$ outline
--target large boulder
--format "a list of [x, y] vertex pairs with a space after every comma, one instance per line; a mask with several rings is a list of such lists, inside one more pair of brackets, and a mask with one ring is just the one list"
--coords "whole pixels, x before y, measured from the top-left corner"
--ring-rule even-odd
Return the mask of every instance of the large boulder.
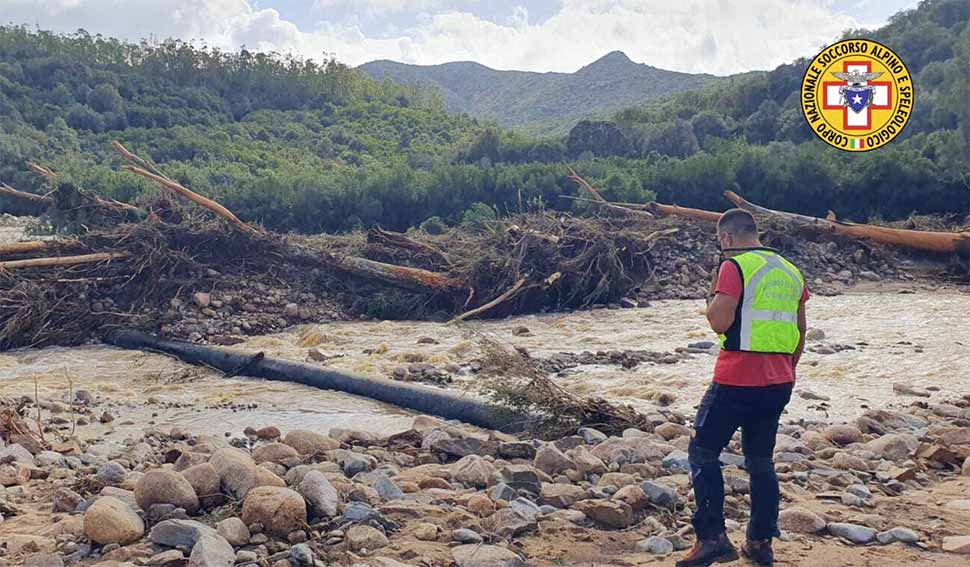
[[670, 487], [651, 481], [643, 481], [639, 486], [644, 492], [649, 502], [661, 508], [676, 509], [679, 499], [677, 491]]
[[182, 476], [189, 482], [199, 499], [200, 506], [204, 508], [209, 508], [221, 505], [224, 501], [224, 497], [220, 490], [221, 483], [219, 475], [213, 466], [208, 463], [203, 463], [188, 468], [181, 472]]
[[910, 458], [919, 446], [919, 441], [914, 435], [906, 434], [885, 434], [865, 444], [865, 449], [869, 450], [883, 458], [894, 462], [904, 461]]
[[210, 455], [205, 453], [184, 450], [175, 461], [173, 465], [173, 470], [177, 472], [181, 472], [197, 465], [208, 462]]
[[283, 443], [293, 448], [301, 455], [312, 455], [340, 448], [340, 442], [333, 438], [314, 432], [303, 430], [294, 430], [287, 433], [283, 439]]
[[284, 479], [279, 476], [269, 469], [269, 464], [256, 466], [256, 486], [266, 486], [285, 487], [286, 483]]
[[578, 486], [570, 484], [552, 483], [543, 483], [541, 487], [540, 495], [542, 499], [543, 503], [559, 508], [568, 508], [578, 501], [586, 497], [586, 491], [582, 488]]
[[843, 538], [856, 544], [866, 544], [875, 540], [877, 535], [877, 530], [870, 527], [847, 523], [830, 523], [828, 526], [828, 531], [835, 536]]
[[608, 469], [603, 461], [598, 457], [594, 455], [584, 446], [580, 446], [569, 451], [567, 455], [575, 465], [578, 472], [584, 477], [593, 474], [602, 474], [607, 473]]
[[333, 486], [322, 472], [314, 469], [305, 474], [297, 489], [300, 494], [309, 502], [318, 515], [335, 518], [338, 514], [338, 507], [341, 501], [339, 492]]
[[527, 564], [514, 553], [506, 548], [490, 545], [471, 544], [467, 545], [460, 545], [452, 549], [452, 557], [457, 567], [526, 567]]
[[232, 547], [222, 536], [207, 534], [200, 538], [192, 548], [191, 554], [188, 563], [188, 567], [230, 567], [235, 563], [236, 555]]
[[825, 530], [826, 526], [826, 521], [813, 512], [799, 508], [786, 508], [779, 512], [778, 522], [779, 528], [785, 531], [803, 534], [813, 534]]
[[970, 535], [966, 535], [962, 536], [948, 536], [943, 538], [941, 547], [943, 551], [956, 554], [970, 555]]
[[255, 462], [247, 453], [235, 448], [222, 448], [215, 451], [210, 458], [209, 462], [214, 468], [219, 476], [222, 488], [237, 499], [243, 499], [251, 489], [258, 485], [258, 468]]
[[345, 539], [350, 550], [354, 552], [373, 551], [387, 546], [389, 542], [386, 536], [379, 530], [373, 527], [366, 525], [356, 525], [347, 530]]
[[538, 471], [533, 467], [529, 465], [507, 465], [501, 469], [501, 475], [504, 482], [513, 489], [518, 490], [525, 490], [533, 494], [539, 495], [541, 488], [541, 481]]
[[85, 535], [92, 541], [101, 545], [117, 544], [122, 545], [128, 545], [140, 539], [145, 534], [145, 526], [143, 521], [130, 506], [116, 498], [108, 496], [99, 498], [85, 512], [83, 524]]
[[663, 443], [659, 443], [648, 437], [636, 437], [620, 438], [612, 437], [595, 446], [591, 451], [592, 455], [600, 459], [605, 463], [621, 465], [631, 463], [640, 463], [660, 460], [671, 451], [672, 447]]
[[812, 430], [808, 430], [803, 432], [800, 438], [805, 445], [813, 451], [819, 451], [833, 446], [833, 442], [826, 437], [824, 433]]
[[35, 465], [35, 458], [27, 449], [20, 444], [16, 443], [13, 443], [4, 447], [0, 447], [0, 462], [8, 463], [11, 462], [22, 462], [31, 465]]
[[633, 510], [628, 504], [621, 502], [595, 499], [593, 500], [583, 500], [576, 503], [573, 508], [582, 512], [589, 518], [598, 524], [608, 528], [617, 529], [622, 529], [628, 527], [633, 521]]
[[566, 470], [572, 469], [576, 470], [576, 465], [561, 451], [553, 445], [548, 444], [538, 450], [535, 457], [533, 466], [549, 475], [554, 476]]
[[813, 450], [802, 441], [792, 436], [785, 434], [779, 433], [776, 437], [775, 451], [778, 453], [795, 453], [809, 456], [813, 454]]
[[291, 532], [300, 529], [307, 519], [306, 506], [304, 499], [300, 494], [287, 488], [266, 486], [261, 486], [250, 490], [243, 503], [242, 520], [248, 525], [259, 521], [270, 534], [284, 537]]
[[498, 510], [483, 522], [486, 528], [493, 532], [496, 536], [502, 539], [510, 539], [537, 530], [538, 526], [537, 522], [534, 516], [530, 517], [521, 513], [517, 510], [510, 507]]
[[689, 436], [691, 433], [691, 429], [685, 426], [671, 422], [666, 422], [659, 425], [654, 429], [654, 432], [669, 441], [684, 436]]
[[152, 529], [149, 535], [150, 541], [157, 545], [171, 547], [179, 547], [191, 549], [202, 537], [219, 535], [217, 531], [211, 527], [194, 520], [170, 519], [157, 523]]
[[53, 493], [52, 502], [53, 513], [61, 512], [68, 513], [73, 512], [84, 499], [81, 495], [66, 487], [60, 487]]
[[233, 546], [243, 546], [250, 542], [251, 532], [243, 521], [239, 517], [231, 516], [217, 523], [216, 528], [217, 532]]
[[635, 484], [637, 481], [637, 477], [631, 474], [615, 472], [610, 472], [602, 475], [596, 486], [603, 487], [611, 486], [618, 488]]
[[147, 511], [154, 504], [169, 504], [185, 509], [188, 514], [196, 514], [199, 510], [199, 500], [193, 487], [180, 473], [166, 470], [151, 470], [140, 478], [135, 487], [135, 498], [140, 508]]
[[23, 462], [14, 462], [13, 464], [7, 465], [0, 465], [0, 486], [5, 487], [23, 485], [28, 484], [31, 478], [31, 466]]
[[831, 464], [836, 469], [868, 472], [869, 468], [868, 463], [862, 458], [852, 454], [843, 452], [841, 452], [836, 454], [832, 457]]
[[621, 488], [613, 495], [612, 500], [629, 505], [634, 512], [638, 512], [647, 507], [649, 500], [644, 490], [640, 487], [634, 484], [625, 486]]
[[846, 445], [862, 441], [862, 432], [857, 426], [850, 424], [833, 424], [825, 428], [822, 433], [825, 438], [831, 442], [840, 445]]
[[452, 466], [452, 478], [456, 481], [475, 487], [482, 488], [495, 484], [498, 480], [499, 476], [498, 472], [492, 464], [481, 457], [476, 455], [469, 455], [462, 458]]
[[258, 464], [266, 462], [271, 462], [285, 465], [299, 460], [300, 453], [293, 447], [289, 445], [281, 443], [270, 443], [257, 447], [253, 452], [253, 459]]

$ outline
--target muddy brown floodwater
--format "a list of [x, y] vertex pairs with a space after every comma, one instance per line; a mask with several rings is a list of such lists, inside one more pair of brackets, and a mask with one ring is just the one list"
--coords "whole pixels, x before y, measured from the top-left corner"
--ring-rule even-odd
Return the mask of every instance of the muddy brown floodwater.
[[[193, 432], [237, 432], [246, 426], [275, 425], [285, 430], [298, 427], [325, 430], [335, 426], [386, 433], [409, 427], [409, 412], [367, 399], [298, 385], [245, 378], [226, 379], [211, 370], [191, 367], [164, 356], [94, 345], [74, 348], [31, 349], [0, 354], [0, 395], [35, 395], [35, 386], [42, 398], [67, 397], [69, 389], [84, 389], [113, 401], [118, 415], [137, 425], [179, 425]], [[808, 305], [809, 326], [823, 330], [826, 338], [809, 343], [799, 370], [797, 390], [831, 398], [824, 403], [796, 395], [788, 409], [789, 418], [841, 420], [854, 418], [866, 408], [913, 400], [893, 392], [894, 382], [929, 391], [934, 400], [965, 394], [970, 388], [970, 294], [954, 290], [921, 291], [905, 295], [886, 289], [812, 298]], [[337, 357], [326, 363], [333, 368], [389, 378], [395, 368], [421, 362], [440, 366], [466, 363], [478, 357], [481, 336], [528, 349], [533, 356], [548, 357], [557, 353], [627, 349], [671, 352], [690, 343], [716, 340], [704, 321], [702, 301], [655, 301], [647, 308], [550, 314], [450, 325], [428, 322], [347, 322], [297, 326], [281, 334], [250, 338], [236, 348], [265, 351], [266, 355], [304, 362], [309, 347]], [[650, 408], [661, 391], [674, 395], [673, 408], [690, 414], [710, 379], [715, 355], [700, 352], [673, 364], [642, 363], [631, 370], [617, 365], [585, 365], [567, 370], [557, 381], [572, 392], [602, 396], [640, 408]], [[474, 389], [475, 376], [465, 367], [451, 387]], [[811, 350], [837, 351], [822, 355]]]

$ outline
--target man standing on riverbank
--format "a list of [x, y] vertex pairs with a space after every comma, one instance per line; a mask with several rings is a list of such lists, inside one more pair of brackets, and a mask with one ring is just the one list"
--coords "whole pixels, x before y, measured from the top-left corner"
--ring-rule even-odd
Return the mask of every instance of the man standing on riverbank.
[[772, 538], [778, 536], [779, 487], [772, 456], [780, 417], [790, 398], [795, 379], [795, 370], [803, 350], [806, 325], [805, 304], [809, 297], [799, 270], [775, 251], [761, 244], [754, 218], [745, 210], [733, 209], [723, 214], [717, 225], [717, 238], [726, 258], [714, 274], [707, 315], [711, 328], [720, 335], [721, 350], [715, 365], [713, 381], [700, 403], [688, 452], [696, 508], [692, 520], [697, 541], [686, 556], [676, 563], [677, 567], [698, 567], [737, 559], [737, 552], [726, 534], [724, 515], [724, 491], [719, 456], [739, 427], [746, 468], [751, 480], [751, 515], [742, 554], [760, 565], [773, 565]]

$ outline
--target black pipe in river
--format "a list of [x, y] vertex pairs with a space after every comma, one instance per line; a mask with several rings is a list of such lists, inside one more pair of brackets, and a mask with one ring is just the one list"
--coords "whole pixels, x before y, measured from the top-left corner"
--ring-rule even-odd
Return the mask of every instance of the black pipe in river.
[[123, 348], [161, 352], [175, 356], [188, 363], [213, 367], [231, 375], [244, 375], [278, 381], [293, 382], [324, 389], [335, 390], [376, 400], [447, 419], [456, 419], [476, 426], [513, 433], [523, 430], [528, 419], [506, 410], [452, 391], [354, 374], [284, 360], [265, 357], [261, 353], [249, 354], [222, 348], [162, 338], [127, 328], [111, 331], [105, 338], [106, 343]]

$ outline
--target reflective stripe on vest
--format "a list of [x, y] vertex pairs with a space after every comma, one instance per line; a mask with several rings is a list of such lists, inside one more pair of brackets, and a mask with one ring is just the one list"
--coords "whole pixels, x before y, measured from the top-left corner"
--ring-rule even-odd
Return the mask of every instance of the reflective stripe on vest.
[[[769, 353], [793, 353], [801, 336], [797, 326], [797, 317], [804, 281], [797, 269], [775, 253], [762, 250], [753, 250], [735, 257], [734, 261], [738, 267], [744, 290], [736, 316], [736, 321], [725, 335], [721, 335], [721, 346], [727, 350]], [[765, 309], [764, 303], [772, 300], [764, 295], [757, 296], [759, 287], [769, 274], [773, 279], [766, 284], [770, 286], [773, 280], [786, 289], [783, 295], [775, 298], [775, 309]], [[757, 324], [768, 321], [774, 324]], [[728, 344], [729, 333], [733, 340]], [[762, 264], [756, 267], [751, 262]]]

